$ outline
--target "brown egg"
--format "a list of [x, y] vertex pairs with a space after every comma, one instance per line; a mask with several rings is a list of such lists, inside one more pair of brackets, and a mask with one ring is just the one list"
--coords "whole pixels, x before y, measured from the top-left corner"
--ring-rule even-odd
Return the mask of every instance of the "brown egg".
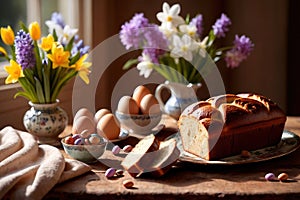
[[118, 105], [118, 106], [117, 110], [122, 113], [127, 114], [138, 114], [139, 112], [139, 107], [136, 102], [132, 97], [128, 96], [124, 96], [119, 100]]
[[91, 135], [89, 134], [95, 133], [96, 129], [96, 125], [93, 119], [88, 118], [90, 117], [85, 116], [81, 116], [77, 118], [76, 121], [73, 122], [72, 133], [75, 134], [81, 134], [84, 130], [86, 135]]
[[85, 116], [91, 119], [94, 119], [94, 115], [93, 114], [89, 109], [85, 108], [82, 108], [78, 110], [75, 115], [73, 119], [73, 124], [79, 117], [84, 116]]
[[95, 112], [94, 119], [97, 124], [99, 120], [106, 114], [112, 113], [110, 112], [111, 111], [105, 108], [101, 108], [103, 109], [99, 109], [96, 113]]
[[144, 97], [141, 101], [140, 108], [143, 114], [155, 114], [160, 112], [160, 107], [158, 102], [154, 95], [150, 94], [149, 94], [145, 96]]
[[139, 107], [140, 107], [140, 103], [144, 96], [148, 94], [151, 94], [150, 90], [146, 87], [142, 85], [141, 85], [137, 87], [136, 87], [133, 93], [132, 97], [136, 102]]
[[119, 137], [120, 131], [120, 124], [116, 117], [111, 113], [104, 115], [99, 121], [97, 125], [97, 133], [102, 136], [110, 140], [116, 139]]

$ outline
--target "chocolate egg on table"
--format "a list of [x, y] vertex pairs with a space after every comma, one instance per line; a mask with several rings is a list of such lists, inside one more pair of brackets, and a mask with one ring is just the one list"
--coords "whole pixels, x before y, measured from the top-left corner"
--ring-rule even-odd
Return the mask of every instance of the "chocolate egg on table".
[[94, 119], [94, 116], [92, 112], [86, 108], [82, 108], [78, 110], [75, 115], [73, 119], [73, 122], [75, 122], [79, 117], [84, 116], [85, 116], [91, 119]]
[[147, 95], [142, 98], [144, 99], [142, 99], [140, 104], [140, 108], [143, 114], [152, 114], [159, 113], [160, 111], [160, 107], [158, 102], [154, 95], [150, 94], [147, 94]]
[[127, 114], [138, 114], [139, 112], [139, 107], [136, 102], [132, 97], [128, 96], [124, 96], [119, 100], [117, 110], [122, 113]]
[[112, 113], [110, 112], [111, 111], [105, 108], [101, 108], [103, 109], [99, 109], [96, 113], [95, 112], [94, 119], [96, 123], [106, 114]]
[[109, 114], [104, 115], [99, 121], [97, 125], [97, 133], [110, 140], [116, 139], [119, 137], [120, 131], [120, 124], [119, 122], [113, 114], [109, 113]]
[[78, 118], [73, 122], [72, 133], [75, 134], [80, 134], [84, 132], [86, 136], [87, 136], [95, 132], [95, 129], [96, 125], [93, 119], [90, 118], [86, 116], [82, 116]]
[[137, 87], [136, 87], [133, 93], [132, 97], [136, 102], [139, 107], [140, 105], [140, 103], [144, 96], [148, 95], [146, 94], [151, 94], [150, 90], [146, 87], [142, 85], [141, 85]]

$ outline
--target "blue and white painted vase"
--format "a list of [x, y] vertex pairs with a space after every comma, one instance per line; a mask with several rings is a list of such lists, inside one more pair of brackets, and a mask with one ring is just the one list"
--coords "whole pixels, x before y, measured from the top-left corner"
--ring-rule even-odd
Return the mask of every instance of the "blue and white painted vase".
[[25, 114], [23, 119], [23, 123], [25, 127], [28, 132], [35, 136], [39, 144], [47, 144], [55, 146], [59, 146], [60, 142], [58, 137], [64, 130], [68, 123], [68, 118], [67, 114], [63, 109], [58, 106], [59, 100], [54, 103], [46, 104], [39, 104], [28, 102], [31, 107]]

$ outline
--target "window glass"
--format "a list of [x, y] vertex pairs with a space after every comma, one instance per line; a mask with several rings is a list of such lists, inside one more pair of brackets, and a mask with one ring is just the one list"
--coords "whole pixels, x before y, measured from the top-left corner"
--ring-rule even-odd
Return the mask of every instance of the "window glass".
[[45, 21], [51, 19], [51, 14], [54, 12], [58, 12], [58, 0], [41, 0], [41, 25], [40, 25], [42, 29], [43, 34], [46, 35], [48, 34], [48, 28], [45, 24]]
[[[7, 27], [9, 24], [14, 31], [15, 31], [19, 29], [19, 21], [24, 21], [22, 22], [26, 23], [26, 2], [28, 1], [20, 0], [8, 0], [10, 1], [4, 0], [0, 0], [1, 4], [0, 9], [0, 27]], [[6, 49], [8, 51], [9, 51], [6, 45], [3, 44], [2, 40], [0, 40], [0, 45]], [[0, 58], [0, 61], [4, 61], [5, 60], [4, 58]]]

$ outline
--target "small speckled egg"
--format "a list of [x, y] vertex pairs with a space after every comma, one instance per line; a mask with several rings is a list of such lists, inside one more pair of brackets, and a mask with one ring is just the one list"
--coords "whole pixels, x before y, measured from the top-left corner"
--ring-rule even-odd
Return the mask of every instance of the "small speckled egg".
[[145, 95], [146, 96], [147, 94], [151, 94], [150, 90], [146, 87], [142, 85], [139, 85], [141, 86], [136, 87], [133, 93], [132, 97], [136, 102], [139, 107], [141, 102], [141, 101]]
[[123, 151], [127, 153], [132, 152], [130, 151], [134, 148], [130, 145], [126, 145], [123, 147]]
[[90, 134], [95, 132], [95, 129], [96, 125], [93, 118], [92, 119], [88, 117], [84, 116], [82, 116], [77, 119], [77, 120], [73, 122], [73, 126], [72, 130], [73, 134], [80, 134], [84, 131], [85, 131], [85, 135], [90, 135]]
[[111, 113], [103, 116], [100, 120], [97, 125], [97, 133], [102, 136], [110, 140], [116, 139], [119, 137], [120, 131], [120, 124], [116, 117]]
[[88, 140], [89, 140], [89, 143], [94, 145], [99, 144], [104, 141], [103, 140], [98, 134], [91, 134]]
[[114, 155], [119, 154], [119, 153], [121, 149], [118, 145], [116, 145], [112, 148], [112, 152]]
[[128, 96], [124, 96], [119, 100], [117, 110], [122, 113], [127, 114], [138, 114], [139, 112], [139, 107], [136, 102], [132, 97]]
[[133, 187], [134, 186], [134, 182], [130, 180], [124, 180], [122, 183], [124, 187], [128, 189]]
[[78, 110], [75, 115], [73, 119], [73, 124], [79, 117], [84, 116], [85, 116], [91, 119], [94, 119], [94, 115], [93, 114], [89, 109], [85, 108], [82, 108]]
[[278, 175], [278, 180], [282, 181], [286, 181], [288, 178], [288, 174], [286, 173], [282, 173]]
[[112, 113], [109, 111], [111, 110], [105, 109], [107, 108], [103, 108], [99, 110], [95, 113], [94, 118], [94, 119], [97, 124], [99, 120], [106, 114]]
[[108, 168], [105, 173], [105, 176], [108, 178], [110, 178], [114, 176], [116, 172], [116, 169], [114, 168]]
[[143, 114], [152, 114], [159, 113], [160, 111], [160, 107], [158, 102], [154, 95], [150, 94], [147, 94], [147, 95], [142, 98], [144, 99], [142, 99], [140, 104], [140, 108]]
[[269, 181], [273, 181], [277, 179], [275, 175], [273, 174], [275, 173], [267, 173], [265, 176], [265, 180]]
[[67, 136], [64, 140], [65, 143], [68, 144], [74, 144], [74, 140], [75, 142], [74, 138], [71, 137], [73, 136]]
[[84, 145], [84, 139], [83, 138], [79, 138], [75, 140], [74, 145]]
[[72, 135], [72, 137], [74, 141], [79, 138], [81, 138], [81, 135], [79, 134], [76, 134]]
[[81, 137], [84, 138], [88, 138], [89, 137], [91, 133], [87, 130], [83, 130], [80, 134]]

